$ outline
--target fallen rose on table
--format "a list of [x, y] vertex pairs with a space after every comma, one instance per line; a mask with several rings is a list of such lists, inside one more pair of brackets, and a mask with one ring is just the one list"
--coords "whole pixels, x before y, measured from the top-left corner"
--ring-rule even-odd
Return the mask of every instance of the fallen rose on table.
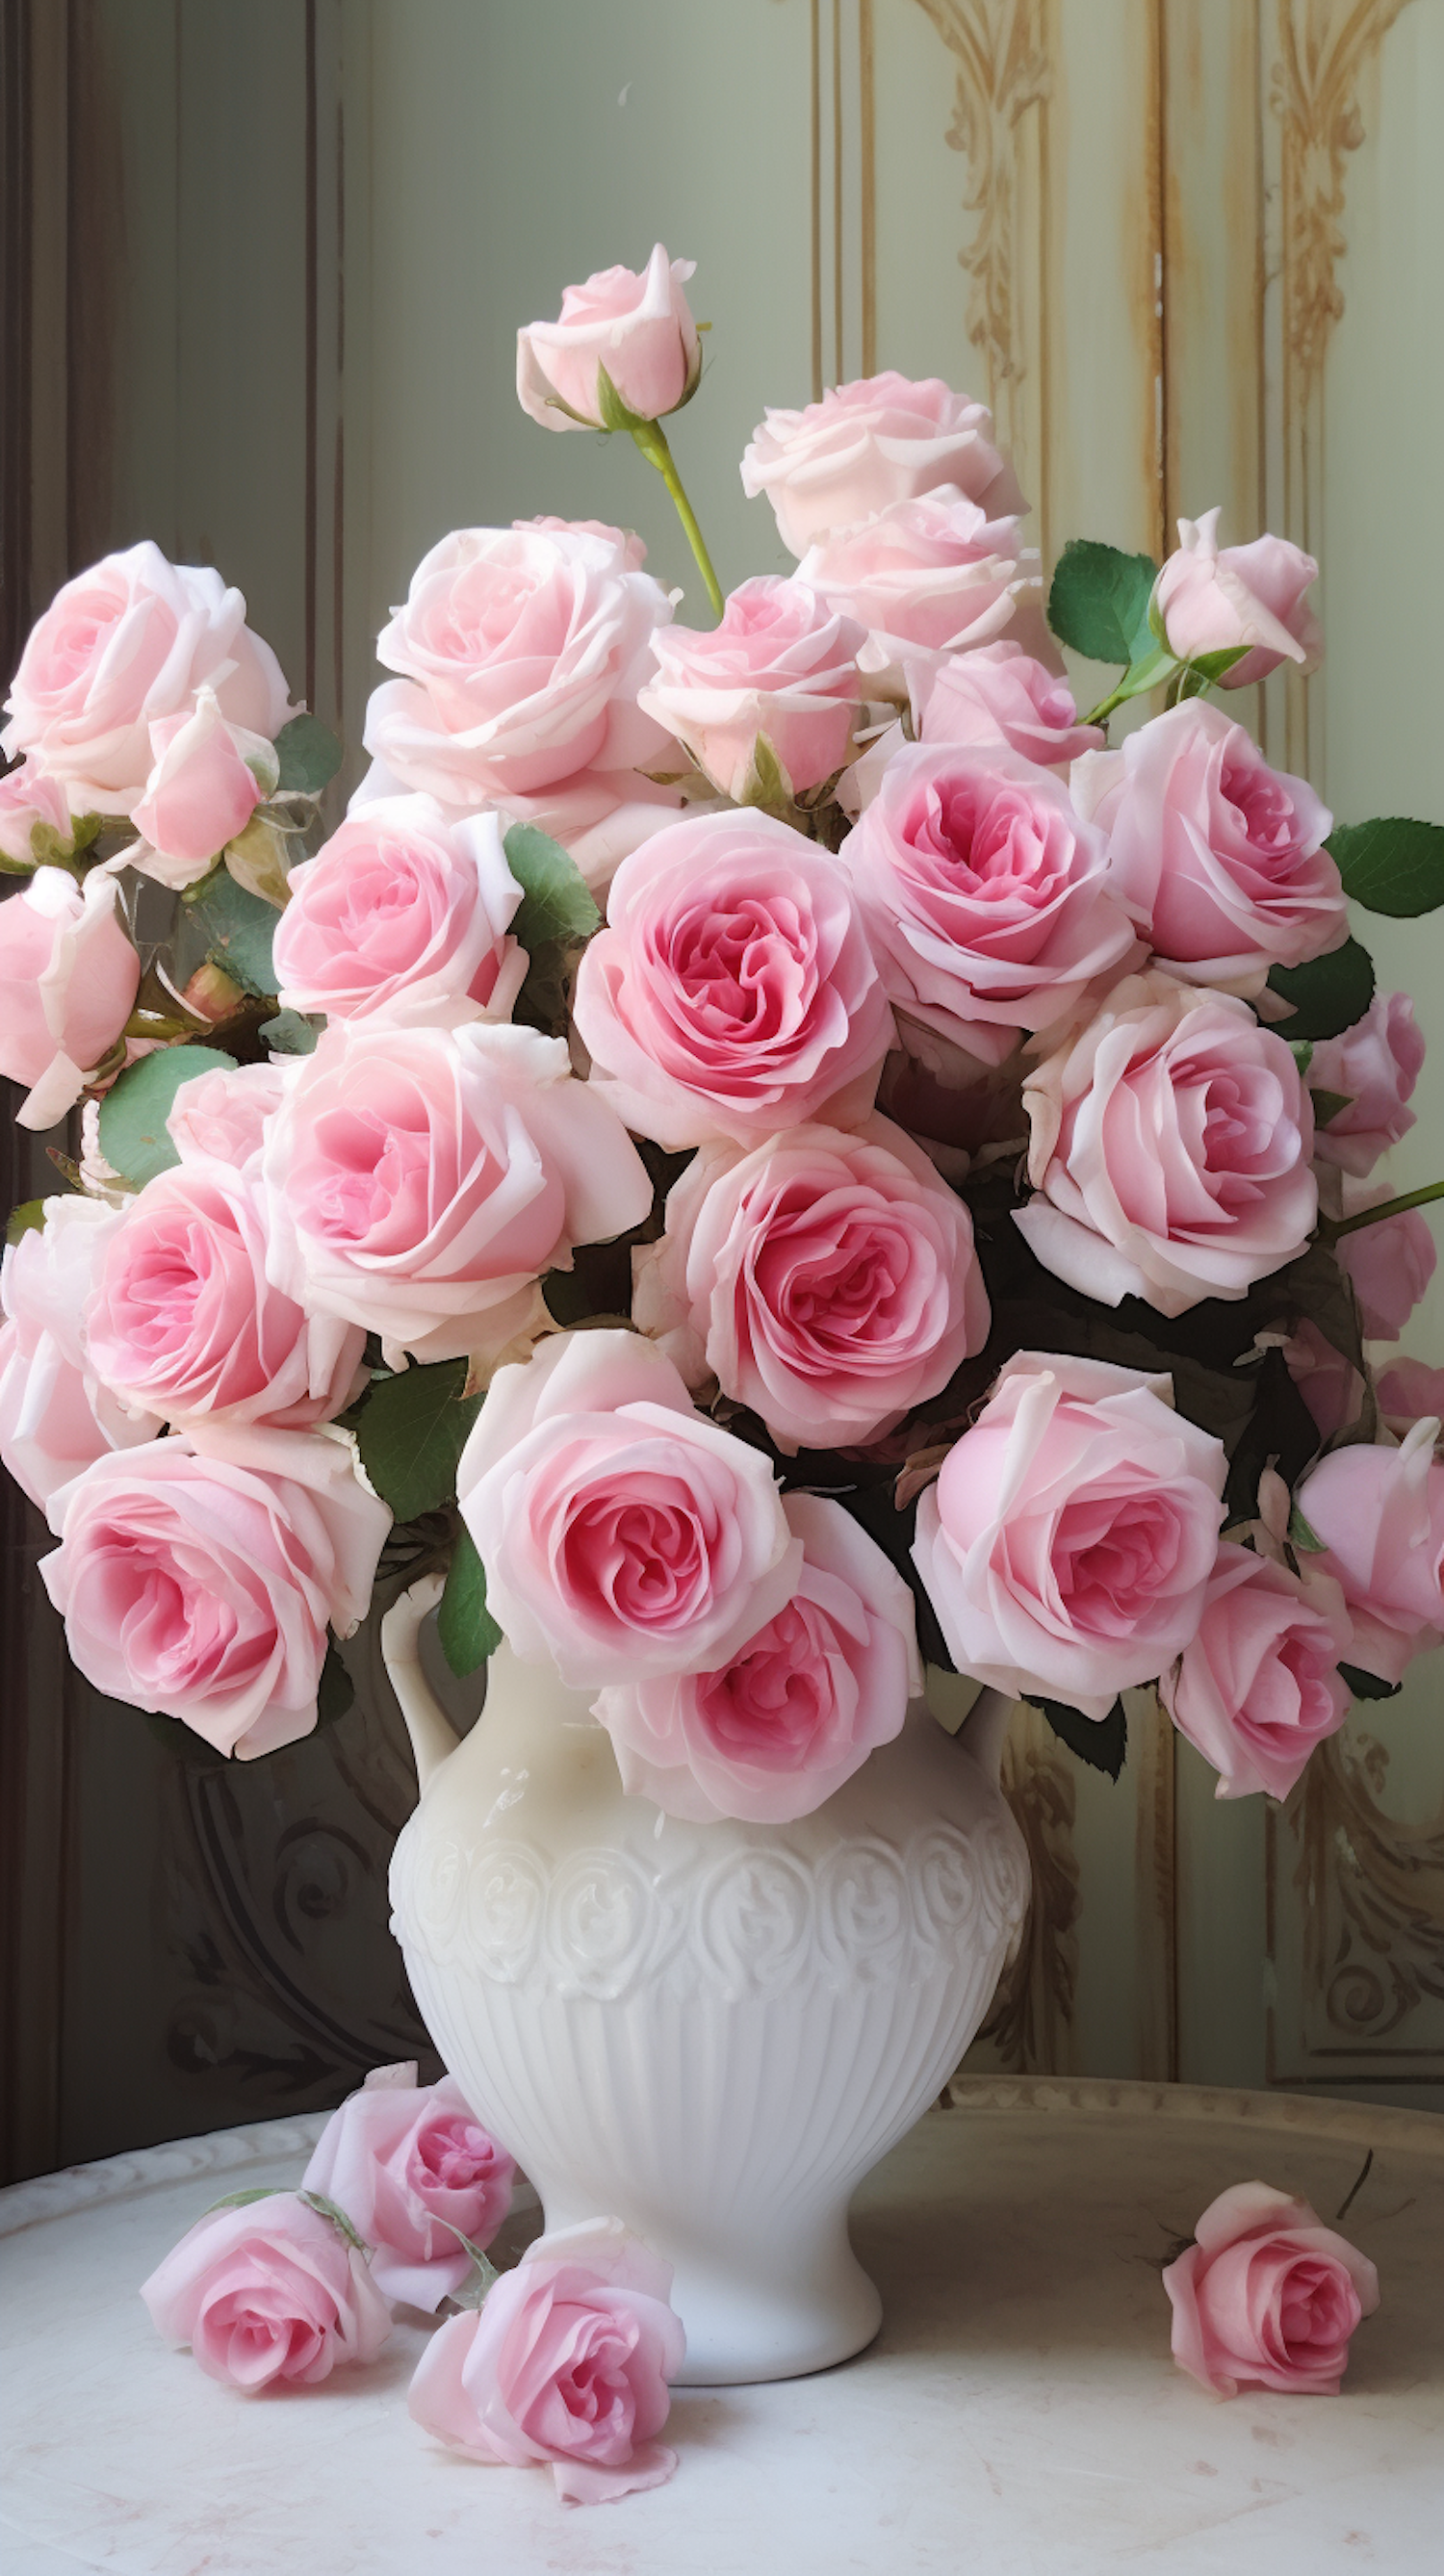
[[1344, 2238], [1321, 2223], [1310, 2205], [1258, 2181], [1231, 2186], [1212, 2202], [1198, 2221], [1195, 2239], [1161, 2275], [1173, 2309], [1172, 2352], [1178, 2365], [1220, 2396], [1231, 2397], [1244, 2387], [1303, 2394], [1338, 2394], [1354, 2330], [1380, 2303], [1377, 2269]]

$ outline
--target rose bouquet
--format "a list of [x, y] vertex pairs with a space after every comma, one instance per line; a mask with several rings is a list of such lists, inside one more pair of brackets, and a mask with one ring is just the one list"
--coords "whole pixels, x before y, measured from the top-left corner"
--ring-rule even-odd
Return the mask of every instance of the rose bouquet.
[[[630, 436], [676, 498], [716, 623], [686, 621], [625, 531], [548, 519], [445, 536], [382, 631], [363, 782], [326, 838], [316, 819], [340, 746], [300, 710], [235, 590], [142, 544], [69, 581], [34, 629], [9, 696], [0, 809], [0, 1059], [35, 1130], [79, 1112], [52, 1195], [14, 1212], [3, 1272], [0, 1453], [56, 1534], [42, 1571], [77, 1662], [99, 1688], [250, 1758], [308, 1732], [337, 1695], [327, 1644], [363, 1619], [377, 1578], [445, 1569], [439, 1637], [456, 1672], [475, 1671], [499, 1639], [589, 1693], [628, 1788], [678, 1817], [788, 1820], [813, 1810], [900, 1729], [922, 1658], [1034, 1702], [1082, 1757], [1117, 1772], [1126, 1688], [1151, 1683], [1231, 1795], [1288, 1792], [1314, 1745], [1444, 1635], [1440, 1376], [1369, 1350], [1398, 1339], [1435, 1259], [1416, 1193], [1391, 1198], [1377, 1162], [1406, 1130], [1423, 1048], [1405, 995], [1380, 996], [1347, 907], [1415, 914], [1444, 901], [1444, 831], [1399, 820], [1343, 826], [1236, 721], [1239, 687], [1320, 655], [1309, 558], [1277, 537], [1223, 547], [1211, 512], [1162, 567], [1091, 542], [1067, 546], [1044, 596], [1017, 486], [978, 402], [888, 373], [765, 417], [741, 465], [798, 563], [722, 596], [661, 422], [697, 392], [702, 362], [682, 264], [657, 249], [643, 276], [609, 270], [519, 337], [519, 397], [545, 428]], [[1058, 643], [1118, 670], [1103, 703], [1079, 716]], [[1134, 698], [1154, 712], [1111, 747], [1106, 719]]]

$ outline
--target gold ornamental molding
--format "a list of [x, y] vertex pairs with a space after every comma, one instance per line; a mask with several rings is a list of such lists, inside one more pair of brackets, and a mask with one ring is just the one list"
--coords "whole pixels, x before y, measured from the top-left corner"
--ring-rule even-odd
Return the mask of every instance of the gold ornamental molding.
[[[1288, 1815], [1298, 1854], [1293, 1883], [1302, 1914], [1305, 2008], [1322, 2009], [1323, 2029], [1306, 2051], [1315, 2062], [1373, 2057], [1379, 2080], [1398, 2082], [1406, 2061], [1425, 2061], [1429, 2079], [1436, 2079], [1439, 2059], [1438, 2025], [1422, 2029], [1413, 2017], [1444, 2000], [1444, 1810], [1423, 1822], [1401, 1821], [1382, 1806], [1389, 1756], [1380, 1741], [1360, 1731], [1330, 1738], [1313, 1754]], [[1361, 2068], [1350, 2066], [1350, 2080], [1361, 2080]]]
[[1027, 1846], [1031, 1889], [1029, 1909], [979, 2041], [989, 2043], [1003, 2068], [1018, 2073], [1061, 2073], [1068, 2065], [1078, 1966], [1076, 1924], [1080, 1908], [1080, 1872], [1073, 1836], [1077, 1784], [1042, 1715], [1021, 1703], [1012, 1713], [1000, 1784]]
[[1051, 73], [1047, 35], [1048, 0], [918, 0], [957, 64], [953, 113], [945, 141], [967, 161], [969, 177], [962, 204], [978, 220], [972, 239], [957, 255], [972, 281], [966, 312], [967, 335], [986, 361], [991, 406], [998, 412], [1003, 391], [1025, 373], [1017, 287], [1017, 243], [1021, 186], [1016, 134], [1023, 117], [1050, 96]]
[[1408, 0], [1279, 0], [1278, 21], [1279, 58], [1274, 69], [1270, 102], [1282, 128], [1282, 203], [1286, 350], [1297, 373], [1296, 398], [1306, 403], [1320, 376], [1328, 340], [1345, 307], [1335, 270], [1347, 247], [1343, 224], [1347, 159], [1366, 139], [1358, 84]]

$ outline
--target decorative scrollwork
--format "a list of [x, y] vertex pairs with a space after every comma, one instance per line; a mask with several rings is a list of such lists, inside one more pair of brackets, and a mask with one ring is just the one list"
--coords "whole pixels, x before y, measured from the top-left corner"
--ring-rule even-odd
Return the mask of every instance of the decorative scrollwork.
[[1344, 296], [1334, 271], [1347, 246], [1343, 227], [1346, 156], [1360, 148], [1365, 132], [1358, 92], [1360, 77], [1407, 0], [1279, 0], [1279, 58], [1274, 68], [1270, 102], [1281, 124], [1285, 325], [1287, 349], [1299, 372], [1299, 399], [1306, 401], [1319, 376], [1328, 339], [1344, 308]]
[[[1012, 1955], [1002, 1975], [993, 2008], [979, 2035], [1004, 2067], [1021, 2073], [1063, 2072], [1075, 1997], [1077, 1966], [1076, 1922], [1080, 1908], [1079, 1870], [1073, 1835], [1076, 1807], [1076, 1782], [1041, 1720], [1031, 1712], [1015, 1712], [1004, 1755], [1001, 1785], [1026, 1847], [1030, 1865], [1031, 1900]], [[1028, 1740], [1034, 1728], [1042, 1740]]]
[[1305, 1979], [1308, 1991], [1322, 1996], [1330, 2030], [1347, 2041], [1374, 2046], [1397, 2032], [1409, 2014], [1427, 2001], [1444, 2003], [1444, 1809], [1421, 1825], [1398, 1820], [1379, 1804], [1387, 1772], [1388, 1752], [1373, 1736], [1338, 1734], [1316, 1749], [1287, 1813], [1299, 1852], [1293, 1881], [1303, 1914]]
[[969, 181], [962, 203], [978, 219], [972, 239], [957, 256], [972, 280], [965, 321], [969, 338], [985, 359], [995, 409], [999, 389], [1024, 373], [1015, 289], [1018, 178], [1014, 140], [1022, 116], [1047, 98], [1052, 83], [1045, 34], [1045, 0], [919, 0], [958, 65], [953, 115], [945, 140], [968, 161]]

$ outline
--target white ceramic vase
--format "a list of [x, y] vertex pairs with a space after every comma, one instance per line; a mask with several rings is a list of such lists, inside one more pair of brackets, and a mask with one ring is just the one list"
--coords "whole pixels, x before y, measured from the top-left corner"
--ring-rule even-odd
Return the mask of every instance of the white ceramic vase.
[[491, 1663], [484, 1715], [458, 1746], [419, 1669], [415, 1596], [388, 1613], [382, 1648], [412, 1734], [423, 1794], [397, 1845], [391, 1875], [393, 1918], [418, 2004], [440, 2052], [479, 2116], [538, 2187], [549, 2229], [614, 2213], [673, 2261], [689, 2383], [760, 2381], [811, 2371], [855, 2353], [877, 2332], [882, 2304], [848, 2244], [847, 2205], [857, 2183], [936, 2098], [982, 2019], [1028, 1898], [1025, 1846], [995, 1782], [1006, 1707], [988, 1693], [954, 1740], [919, 1703], [901, 1733], [816, 1812], [788, 1826], [681, 1822], [622, 1789], [609, 1737], [589, 1715], [589, 1698], [501, 1648]]

